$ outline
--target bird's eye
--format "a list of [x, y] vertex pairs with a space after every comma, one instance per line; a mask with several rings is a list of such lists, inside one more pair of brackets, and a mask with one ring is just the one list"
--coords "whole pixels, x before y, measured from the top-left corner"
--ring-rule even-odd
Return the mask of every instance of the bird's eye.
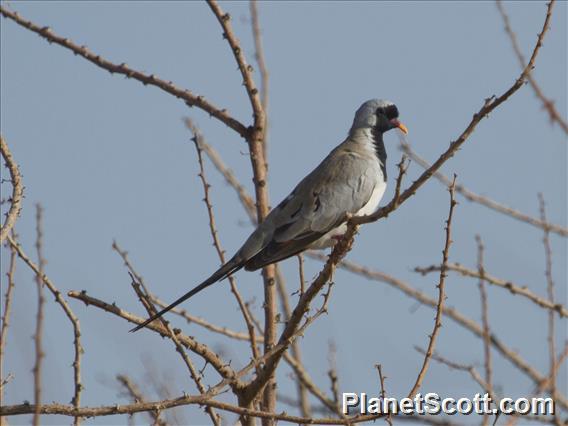
[[386, 115], [387, 119], [391, 120], [397, 118], [398, 118], [399, 114], [397, 107], [394, 105], [389, 105], [389, 106], [385, 108], [384, 113]]

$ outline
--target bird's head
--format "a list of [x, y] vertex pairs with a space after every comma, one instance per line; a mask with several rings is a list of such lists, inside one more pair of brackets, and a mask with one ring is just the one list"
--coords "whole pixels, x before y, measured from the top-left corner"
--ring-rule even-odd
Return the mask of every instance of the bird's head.
[[377, 99], [372, 99], [362, 104], [356, 112], [351, 131], [352, 132], [358, 129], [369, 128], [374, 131], [377, 131], [383, 133], [396, 127], [406, 134], [409, 132], [405, 125], [398, 120], [399, 114], [398, 110], [395, 104], [389, 101]]

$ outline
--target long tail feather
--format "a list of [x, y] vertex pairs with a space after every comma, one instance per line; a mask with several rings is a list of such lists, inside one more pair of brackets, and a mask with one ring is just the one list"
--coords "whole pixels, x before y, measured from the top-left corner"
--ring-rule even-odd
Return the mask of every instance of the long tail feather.
[[142, 323], [130, 330], [130, 332], [135, 332], [143, 328], [150, 323], [193, 296], [211, 285], [228, 277], [240, 269], [244, 266], [243, 262], [233, 258], [202, 283], [197, 286], [163, 309]]

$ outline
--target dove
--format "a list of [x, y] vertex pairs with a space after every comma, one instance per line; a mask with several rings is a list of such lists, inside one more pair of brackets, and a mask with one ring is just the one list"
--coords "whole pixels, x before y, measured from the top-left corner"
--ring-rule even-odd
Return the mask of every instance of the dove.
[[387, 155], [382, 134], [392, 129], [397, 129], [405, 134], [409, 131], [398, 119], [399, 113], [395, 104], [387, 100], [373, 99], [362, 104], [357, 110], [347, 138], [328, 154], [326, 158], [294, 188], [292, 192], [270, 212], [251, 234], [234, 256], [204, 281], [162, 310], [131, 330], [139, 330], [188, 299], [211, 285], [224, 279], [240, 270], [255, 271], [267, 265], [281, 261], [309, 249], [322, 249], [333, 246], [346, 231], [348, 217], [370, 215], [376, 211], [386, 188], [387, 176], [386, 163]]

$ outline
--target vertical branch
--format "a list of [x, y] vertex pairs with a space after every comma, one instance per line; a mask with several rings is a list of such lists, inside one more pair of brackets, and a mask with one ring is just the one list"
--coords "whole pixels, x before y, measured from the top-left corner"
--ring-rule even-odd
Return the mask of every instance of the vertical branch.
[[260, 74], [261, 81], [260, 90], [261, 102], [266, 114], [268, 110], [268, 99], [269, 75], [265, 60], [258, 11], [258, 4], [257, 0], [251, 0], [249, 4], [250, 8], [251, 20], [253, 36], [255, 47], [255, 59], [258, 65]]
[[[568, 133], [568, 124], [556, 108], [553, 101], [547, 98], [544, 94], [534, 78], [531, 71], [527, 75], [527, 79], [533, 90], [536, 96], [542, 103], [544, 109], [548, 112], [550, 121], [552, 123], [556, 122], [567, 135]], [[496, 4], [503, 21], [505, 28], [505, 30], [511, 41], [513, 50], [519, 61], [521, 67], [524, 67], [525, 62], [525, 58], [518, 43], [517, 37], [510, 24], [509, 18], [502, 4], [501, 0], [497, 0]], [[552, 5], [552, 1], [548, 11], [551, 13]]]
[[[264, 109], [265, 115], [265, 120], [264, 127], [268, 129], [268, 107], [269, 75], [265, 60], [258, 11], [258, 4], [257, 0], [250, 0], [249, 5], [251, 17], [251, 22], [253, 37], [255, 48], [255, 59], [258, 65], [260, 76], [260, 91], [261, 103]], [[263, 145], [263, 153], [265, 160], [267, 157], [267, 140], [266, 136]], [[267, 166], [266, 160], [264, 165]]]
[[[2, 325], [0, 333], [0, 374], [4, 372], [3, 364], [5, 345], [6, 347], [6, 340], [9, 324], [13, 290], [15, 286], [14, 281], [16, 262], [16, 258], [17, 254], [14, 249], [10, 247], [11, 254], [9, 263], [8, 272], [6, 273], [8, 284], [5, 295], [5, 300], [2, 317]], [[0, 388], [0, 401], [3, 401], [3, 385]], [[16, 238], [14, 231], [12, 230], [12, 237]], [[0, 380], [4, 379], [0, 376]]]
[[9, 171], [12, 187], [12, 194], [10, 200], [10, 207], [3, 225], [0, 229], [0, 243], [4, 241], [10, 230], [15, 224], [21, 210], [21, 203], [23, 195], [23, 186], [20, 171], [3, 137], [0, 134], [0, 152]]
[[[557, 368], [556, 364], [555, 333], [555, 319], [554, 312], [549, 310], [548, 313], [548, 344], [550, 360], [549, 383], [550, 393], [554, 398], [557, 392], [556, 381], [556, 376]], [[546, 229], [543, 234], [543, 241], [545, 256], [545, 273], [547, 284], [547, 295], [549, 300], [553, 305], [555, 300], [554, 281], [552, 275], [552, 251], [550, 243], [550, 232]], [[547, 221], [546, 214], [546, 207], [544, 197], [542, 193], [538, 193], [540, 212], [540, 216], [543, 221]], [[559, 420], [556, 412], [555, 415], [555, 422], [560, 425]]]
[[455, 200], [455, 187], [456, 175], [454, 175], [454, 179], [448, 190], [450, 194], [450, 207], [445, 229], [446, 236], [443, 254], [443, 258], [438, 287], [438, 298], [433, 332], [430, 336], [429, 343], [423, 363], [414, 385], [408, 395], [409, 399], [413, 397], [420, 387], [428, 368], [430, 359], [434, 351], [436, 339], [442, 324], [441, 323], [442, 313], [445, 301], [445, 281], [447, 274], [447, 267], [449, 256], [449, 249], [452, 242], [451, 237], [451, 227], [454, 208], [457, 203]]
[[44, 356], [42, 343], [43, 323], [43, 310], [45, 299], [43, 293], [43, 278], [45, 263], [42, 252], [43, 239], [42, 218], [43, 208], [38, 204], [36, 204], [36, 251], [38, 259], [38, 272], [36, 275], [36, 281], [38, 293], [38, 304], [36, 320], [35, 345], [35, 364], [33, 369], [34, 377], [34, 396], [35, 410], [32, 423], [36, 426], [40, 424], [41, 388], [41, 374], [42, 360]]
[[[285, 321], [288, 321], [291, 315], [291, 308], [284, 278], [278, 265], [275, 266], [276, 273], [276, 282], [278, 294], [280, 300], [281, 308]], [[305, 417], [311, 417], [312, 410], [309, 401], [307, 388], [305, 384], [297, 374], [297, 378], [296, 382], [301, 415]], [[294, 341], [291, 345], [291, 357], [298, 367], [303, 367], [300, 347], [298, 342]]]
[[[246, 139], [248, 143], [254, 183], [256, 200], [256, 205], [258, 221], [262, 222], [269, 212], [269, 200], [267, 188], [267, 165], [264, 153], [264, 146], [266, 134], [266, 115], [252, 76], [253, 69], [247, 63], [239, 43], [232, 29], [230, 15], [223, 12], [216, 0], [208, 0], [208, 4], [224, 31], [223, 36], [227, 41], [232, 51], [242, 76], [244, 85], [248, 95], [253, 111], [254, 122], [247, 135]], [[270, 352], [276, 343], [276, 319], [275, 274], [274, 265], [265, 266], [262, 272], [264, 284], [264, 306], [265, 318], [264, 353]], [[274, 377], [274, 371], [271, 371], [271, 375], [264, 389], [263, 404], [263, 411], [274, 412], [276, 407], [276, 383]], [[273, 419], [263, 419], [263, 424], [268, 425], [274, 424]]]
[[340, 411], [339, 404], [339, 387], [337, 369], [336, 355], [337, 349], [334, 341], [330, 341], [329, 346], [328, 359], [330, 367], [328, 371], [328, 376], [330, 380], [331, 390], [336, 408], [338, 412]]
[[[177, 332], [172, 329], [166, 320], [160, 316], [160, 320], [167, 331], [167, 335], [172, 341], [188, 370], [192, 379], [195, 383], [198, 390], [201, 395], [205, 394], [206, 390], [203, 384], [201, 375], [195, 367], [177, 336]], [[141, 282], [139, 282], [136, 275], [131, 272], [129, 272], [132, 281], [131, 285], [150, 316], [154, 315], [156, 311], [153, 305], [149, 294], [144, 292], [142, 288]], [[221, 421], [220, 417], [216, 412], [212, 406], [206, 406], [205, 411], [211, 419], [212, 423], [216, 426], [221, 426]]]
[[[491, 341], [490, 324], [489, 326], [488, 312], [487, 293], [485, 285], [484, 252], [484, 247], [480, 236], [476, 235], [476, 241], [478, 248], [478, 257], [477, 261], [478, 265], [478, 270], [480, 277], [478, 285], [480, 293], [482, 322], [483, 330], [484, 364], [485, 370], [485, 382], [487, 385], [487, 389], [490, 394], [493, 394], [492, 375]], [[484, 413], [483, 425], [487, 425], [489, 421], [488, 415]]]
[[[145, 403], [146, 399], [137, 385], [127, 376], [122, 374], [121, 374], [119, 374], [115, 377], [124, 388], [128, 395], [132, 398], [134, 403]], [[152, 421], [152, 425], [163, 426], [168, 425], [160, 417], [160, 411], [158, 410], [148, 411], [147, 413]]]
[[300, 296], [304, 295], [305, 289], [305, 284], [304, 263], [304, 257], [301, 253], [297, 255], [298, 261], [299, 274], [300, 290]]
[[[383, 376], [381, 364], [376, 364], [375, 366], [378, 372], [380, 384], [380, 395], [383, 402], [384, 402], [386, 396], [386, 392], [384, 383], [385, 377]], [[392, 415], [390, 411], [390, 409], [385, 418], [385, 420], [389, 426], [393, 426], [392, 419]]]
[[[202, 183], [204, 195], [204, 201], [206, 205], [209, 219], [209, 227], [215, 249], [222, 264], [226, 262], [224, 251], [222, 250], [215, 223], [215, 219], [209, 193], [210, 184], [207, 181], [202, 157], [203, 136], [191, 119], [186, 118], [184, 122], [193, 135], [192, 140], [196, 148], [199, 166], [199, 176]], [[251, 314], [247, 306], [244, 302], [238, 290], [235, 278], [230, 275], [229, 280], [231, 290], [236, 299], [243, 316], [249, 335], [252, 354], [254, 359], [259, 359], [260, 356], [257, 345], [254, 324], [251, 318]]]
[[[74, 361], [72, 365], [74, 370], [74, 394], [72, 398], [72, 403], [75, 410], [80, 409], [80, 398], [83, 387], [81, 381], [81, 359], [84, 352], [81, 342], [81, 333], [79, 321], [69, 306], [67, 302], [55, 285], [47, 276], [43, 271], [43, 265], [42, 268], [34, 263], [12, 236], [8, 235], [7, 240], [11, 247], [24, 262], [37, 276], [41, 278], [42, 286], [46, 286], [53, 295], [56, 301], [61, 307], [72, 324], [74, 335]], [[80, 416], [76, 416], [74, 423], [76, 426], [80, 421]]]

